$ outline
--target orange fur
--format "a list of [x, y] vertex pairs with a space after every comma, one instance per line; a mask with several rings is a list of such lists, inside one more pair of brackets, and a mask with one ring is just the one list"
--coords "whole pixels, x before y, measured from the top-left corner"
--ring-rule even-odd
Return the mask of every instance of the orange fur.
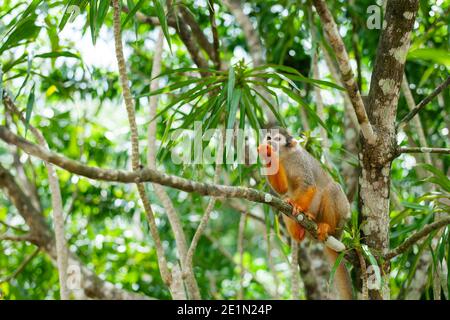
[[[279, 164], [279, 169], [277, 173], [273, 175], [268, 175], [268, 179], [270, 183], [273, 188], [277, 193], [282, 194], [286, 193], [288, 190], [288, 183], [286, 173], [284, 167]], [[278, 161], [277, 159], [273, 159], [272, 161]]]
[[299, 192], [296, 192], [295, 197], [294, 199], [291, 199], [298, 207], [300, 210], [306, 213], [308, 212], [310, 205], [315, 194], [317, 190], [315, 186], [311, 186], [307, 188], [305, 189], [307, 190], [299, 190]]
[[295, 241], [300, 242], [304, 239], [306, 232], [305, 230], [299, 223], [283, 214], [283, 219], [285, 223], [287, 230], [289, 234]]

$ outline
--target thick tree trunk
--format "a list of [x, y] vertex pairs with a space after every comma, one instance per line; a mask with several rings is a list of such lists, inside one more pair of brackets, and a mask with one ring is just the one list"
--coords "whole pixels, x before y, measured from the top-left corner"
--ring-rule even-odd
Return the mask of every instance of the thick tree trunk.
[[[385, 21], [379, 42], [376, 59], [372, 76], [367, 108], [369, 120], [372, 125], [377, 136], [377, 142], [369, 145], [363, 138], [362, 145], [362, 151], [359, 155], [362, 170], [359, 182], [360, 187], [359, 202], [363, 221], [362, 229], [364, 242], [368, 245], [372, 253], [376, 255], [385, 254], [389, 249], [389, 217], [390, 175], [391, 163], [395, 156], [397, 146], [395, 124], [398, 99], [403, 76], [405, 60], [409, 48], [411, 31], [413, 27], [418, 6], [418, 0], [390, 0], [387, 4]], [[369, 294], [372, 299], [377, 298], [389, 299], [389, 263], [385, 263], [381, 268], [383, 281], [382, 285], [376, 281], [371, 283]], [[373, 273], [373, 268], [368, 270]], [[373, 276], [369, 272], [368, 277]]]

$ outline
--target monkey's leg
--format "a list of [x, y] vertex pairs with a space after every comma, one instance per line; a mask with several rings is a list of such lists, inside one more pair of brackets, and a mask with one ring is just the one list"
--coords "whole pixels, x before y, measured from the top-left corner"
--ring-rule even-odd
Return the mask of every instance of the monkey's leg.
[[319, 241], [324, 241], [328, 235], [334, 235], [336, 230], [336, 226], [339, 218], [334, 200], [329, 196], [332, 194], [327, 191], [323, 193], [321, 200], [318, 217], [317, 220], [318, 228], [317, 232]]
[[305, 238], [306, 231], [305, 230], [298, 222], [290, 218], [285, 215], [283, 215], [283, 219], [289, 234], [295, 241], [300, 242]]
[[330, 225], [326, 223], [318, 223], [317, 236], [318, 234], [318, 240], [323, 241], [327, 238], [330, 232]]
[[[297, 189], [294, 193], [293, 198], [286, 201], [294, 207], [299, 209], [297, 211], [302, 212], [310, 219], [314, 221], [316, 220], [316, 214], [310, 211], [310, 207], [313, 200], [316, 194], [317, 188], [311, 186], [306, 188], [306, 190], [302, 189]], [[296, 211], [295, 215], [299, 214]]]

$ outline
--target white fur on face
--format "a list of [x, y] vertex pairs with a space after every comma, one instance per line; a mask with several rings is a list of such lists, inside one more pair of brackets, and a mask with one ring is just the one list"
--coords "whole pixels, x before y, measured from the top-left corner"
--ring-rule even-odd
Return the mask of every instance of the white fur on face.
[[286, 137], [280, 133], [276, 131], [269, 131], [266, 135], [264, 139], [264, 142], [271, 145], [274, 149], [274, 151], [279, 152], [282, 146], [286, 145]]

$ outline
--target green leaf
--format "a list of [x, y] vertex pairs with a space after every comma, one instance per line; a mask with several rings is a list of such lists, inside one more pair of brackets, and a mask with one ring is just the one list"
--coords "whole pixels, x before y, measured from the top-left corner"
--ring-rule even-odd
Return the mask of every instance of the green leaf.
[[374, 268], [373, 268], [375, 275], [376, 279], [379, 279], [381, 282], [382, 280], [380, 270], [378, 263], [376, 259], [371, 252], [368, 246], [364, 244], [362, 244], [361, 247], [363, 255], [368, 259], [370, 263]]
[[64, 57], [68, 57], [72, 58], [81, 59], [80, 56], [74, 53], [67, 51], [53, 51], [55, 52], [51, 52], [43, 53], [35, 55], [35, 57], [44, 58], [49, 58]]
[[1, 62], [0, 64], [0, 104], [4, 103], [3, 102], [3, 72]]
[[138, 95], [135, 96], [136, 99], [143, 97], [157, 95], [174, 91], [175, 90], [186, 87], [192, 84], [201, 84], [204, 86], [215, 84], [222, 81], [214, 78], [190, 78], [189, 80], [181, 81], [175, 83], [171, 85], [149, 92]]
[[89, 1], [90, 0], [70, 0], [67, 4], [64, 13], [58, 26], [59, 30], [62, 31], [69, 20], [69, 18], [74, 18], [75, 11], [69, 11], [69, 9], [72, 10], [75, 6], [79, 8], [81, 10], [79, 11], [84, 10]]
[[89, 21], [91, 37], [92, 41], [95, 46], [96, 43], [96, 38], [97, 34], [96, 29], [97, 9], [97, 0], [90, 0], [89, 15]]
[[341, 252], [336, 259], [334, 264], [330, 272], [329, 280], [328, 281], [330, 285], [331, 286], [334, 280], [335, 272], [336, 274], [337, 269], [339, 266], [344, 256], [345, 252]]
[[[432, 232], [423, 243], [419, 245], [418, 251], [416, 255], [414, 253], [413, 260], [409, 269], [406, 286], [408, 288], [414, 278], [417, 267], [421, 257], [426, 246], [427, 247], [428, 246], [432, 239], [434, 234]], [[407, 260], [408, 262], [408, 255], [405, 254], [405, 264]]]
[[98, 36], [100, 30], [104, 22], [104, 20], [110, 7], [110, 4], [111, 0], [100, 0], [100, 2], [97, 13], [96, 26], [96, 36]]
[[429, 181], [436, 184], [440, 185], [445, 191], [450, 192], [450, 180], [445, 174], [435, 167], [429, 164], [424, 164], [418, 164], [418, 167], [419, 166], [434, 174], [434, 177], [426, 179], [425, 180], [425, 181]]
[[142, 6], [146, 1], [144, 0], [139, 0], [137, 4], [132, 7], [129, 7], [129, 12], [126, 17], [123, 23], [122, 24], [122, 30], [130, 20], [134, 17], [136, 13]]
[[172, 107], [178, 103], [183, 102], [183, 104], [185, 104], [199, 97], [201, 97], [212, 90], [219, 87], [219, 85], [212, 86], [202, 90], [199, 90], [203, 85], [193, 88], [193, 89], [186, 92], [177, 98], [175, 99], [168, 105], [159, 112], [157, 114], [154, 118], [156, 118]]
[[432, 65], [427, 68], [427, 69], [423, 74], [421, 78], [417, 87], [423, 87], [423, 86], [429, 78], [431, 74], [435, 71], [435, 67], [436, 66]]
[[[258, 124], [258, 129], [264, 127], [264, 120], [262, 117], [258, 117], [255, 111], [255, 110], [260, 112], [262, 115], [262, 111], [260, 106], [256, 101], [255, 97], [249, 92], [246, 96], [249, 102], [249, 107], [245, 110], [249, 111], [249, 119], [253, 118]], [[255, 125], [253, 128], [256, 129]]]
[[431, 61], [445, 66], [450, 69], [450, 52], [446, 50], [442, 49], [430, 48], [420, 48], [422, 49], [417, 49], [412, 51], [408, 53], [407, 60], [422, 60]]
[[152, 79], [150, 80], [152, 81], [163, 76], [172, 75], [178, 74], [195, 72], [200, 73], [212, 73], [212, 75], [220, 74], [218, 75], [225, 75], [229, 73], [226, 71], [220, 71], [210, 68], [202, 68], [184, 67], [186, 68], [170, 69], [165, 72], [160, 73], [160, 74]]
[[[227, 129], [232, 129], [234, 126], [234, 124], [236, 117], [239, 104], [241, 97], [241, 93], [242, 95], [241, 89], [238, 88], [234, 90], [234, 94], [233, 94], [229, 109], [229, 114], [227, 124]], [[229, 96], [229, 91], [228, 94]]]
[[33, 84], [32, 88], [29, 95], [26, 108], [25, 127], [25, 139], [26, 137], [27, 132], [29, 125], [29, 123], [31, 118], [32, 110], [34, 106], [35, 100], [35, 84]]
[[0, 55], [6, 50], [10, 49], [17, 46], [24, 44], [23, 40], [34, 40], [38, 35], [41, 29], [41, 28], [35, 25], [36, 15], [32, 15], [18, 22], [13, 29], [0, 48]]
[[235, 87], [235, 74], [233, 66], [230, 66], [228, 75], [227, 92], [227, 102], [229, 106], [230, 104], [232, 99], [234, 87]]
[[22, 90], [25, 86], [30, 76], [32, 64], [32, 58], [31, 54], [28, 54], [27, 59], [27, 73], [25, 78], [23, 82], [16, 95], [15, 99], [17, 99], [19, 96]]
[[[344, 88], [334, 83], [327, 81], [312, 79], [306, 77], [299, 72], [295, 69], [284, 65], [270, 64], [266, 64], [252, 69], [246, 73], [247, 76], [258, 77], [276, 77], [277, 73], [270, 72], [270, 69], [279, 70], [284, 72], [282, 73], [278, 73], [292, 80], [303, 82], [315, 85], [320, 85], [334, 88], [340, 90], [345, 90]], [[256, 71], [265, 71], [261, 73], [257, 73]]]
[[257, 135], [259, 138], [259, 132], [260, 126], [255, 113], [254, 112], [250, 101], [248, 97], [251, 94], [248, 88], [244, 87], [243, 92], [243, 106], [248, 119], [252, 128], [256, 130]]
[[286, 125], [283, 118], [281, 116], [278, 111], [268, 99], [267, 99], [260, 93], [254, 88], [250, 88], [250, 90], [254, 91], [256, 95], [258, 95], [266, 104], [270, 109], [280, 123], [281, 125], [286, 126]]
[[163, 4], [161, 0], [153, 0], [153, 1], [160, 24], [165, 37], [168, 43], [170, 51], [172, 51], [170, 37], [168, 30], [168, 26]]

